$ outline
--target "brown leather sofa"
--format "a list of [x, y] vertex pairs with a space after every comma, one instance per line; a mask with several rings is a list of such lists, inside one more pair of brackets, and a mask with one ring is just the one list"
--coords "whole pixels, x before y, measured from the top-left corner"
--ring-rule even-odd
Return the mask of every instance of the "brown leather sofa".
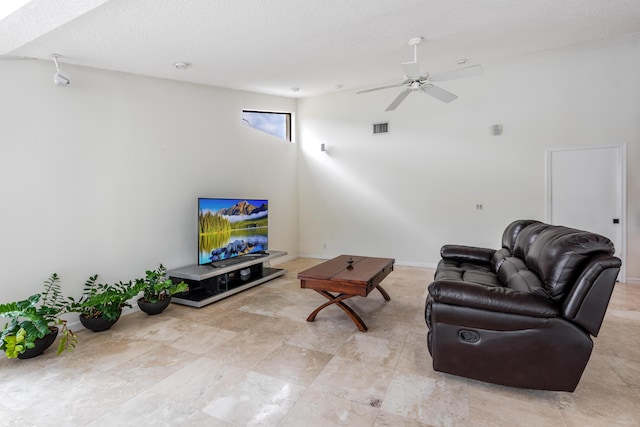
[[531, 220], [518, 220], [507, 226], [502, 237], [502, 248], [497, 250], [457, 245], [444, 245], [441, 251], [442, 259], [438, 265], [433, 282], [429, 285], [424, 316], [428, 327], [428, 347], [433, 359], [434, 370], [497, 384], [533, 389], [574, 391], [590, 357], [593, 345], [592, 336], [597, 336], [621, 265], [620, 259], [614, 256], [614, 246], [610, 240], [597, 234]]

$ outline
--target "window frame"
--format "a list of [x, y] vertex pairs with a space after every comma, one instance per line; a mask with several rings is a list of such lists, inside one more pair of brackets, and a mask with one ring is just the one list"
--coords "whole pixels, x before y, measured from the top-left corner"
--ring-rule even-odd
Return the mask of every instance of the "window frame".
[[[265, 133], [274, 137], [293, 143], [293, 113], [289, 112], [281, 111], [266, 110], [246, 109], [242, 109], [241, 116], [242, 123], [252, 128]], [[266, 131], [250, 124], [244, 116], [245, 113], [268, 114], [272, 114], [285, 117], [285, 137], [281, 138]]]

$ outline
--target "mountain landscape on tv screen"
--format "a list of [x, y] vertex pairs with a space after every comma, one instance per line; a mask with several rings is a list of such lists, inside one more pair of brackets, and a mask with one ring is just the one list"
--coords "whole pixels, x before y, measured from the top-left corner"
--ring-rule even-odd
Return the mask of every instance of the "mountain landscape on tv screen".
[[267, 212], [267, 205], [263, 202], [258, 208], [247, 201], [242, 201], [229, 208], [222, 209], [218, 212], [222, 215], [228, 216], [249, 215], [256, 215], [262, 212]]
[[[221, 200], [217, 199], [211, 200], [211, 206], [207, 206], [206, 198], [201, 203], [198, 220], [199, 224], [199, 263], [206, 263], [230, 258], [241, 255], [263, 251], [268, 249], [268, 208], [266, 200], [257, 200], [253, 201], [243, 200]], [[230, 206], [224, 206], [225, 202], [234, 203]]]

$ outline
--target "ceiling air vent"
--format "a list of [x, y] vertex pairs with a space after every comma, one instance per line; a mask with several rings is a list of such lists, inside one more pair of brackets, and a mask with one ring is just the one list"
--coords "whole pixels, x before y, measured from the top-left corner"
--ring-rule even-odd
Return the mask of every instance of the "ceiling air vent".
[[374, 123], [373, 126], [373, 134], [379, 134], [388, 133], [389, 131], [389, 125], [388, 121], [383, 123]]

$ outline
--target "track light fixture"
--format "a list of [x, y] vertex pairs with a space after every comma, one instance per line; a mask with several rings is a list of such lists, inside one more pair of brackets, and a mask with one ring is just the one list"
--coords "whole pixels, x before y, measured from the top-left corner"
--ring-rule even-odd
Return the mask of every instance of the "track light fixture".
[[68, 78], [61, 74], [61, 73], [57, 59], [60, 55], [53, 54], [52, 56], [57, 70], [53, 78], [54, 84], [58, 86], [65, 86], [69, 85], [70, 81]]

